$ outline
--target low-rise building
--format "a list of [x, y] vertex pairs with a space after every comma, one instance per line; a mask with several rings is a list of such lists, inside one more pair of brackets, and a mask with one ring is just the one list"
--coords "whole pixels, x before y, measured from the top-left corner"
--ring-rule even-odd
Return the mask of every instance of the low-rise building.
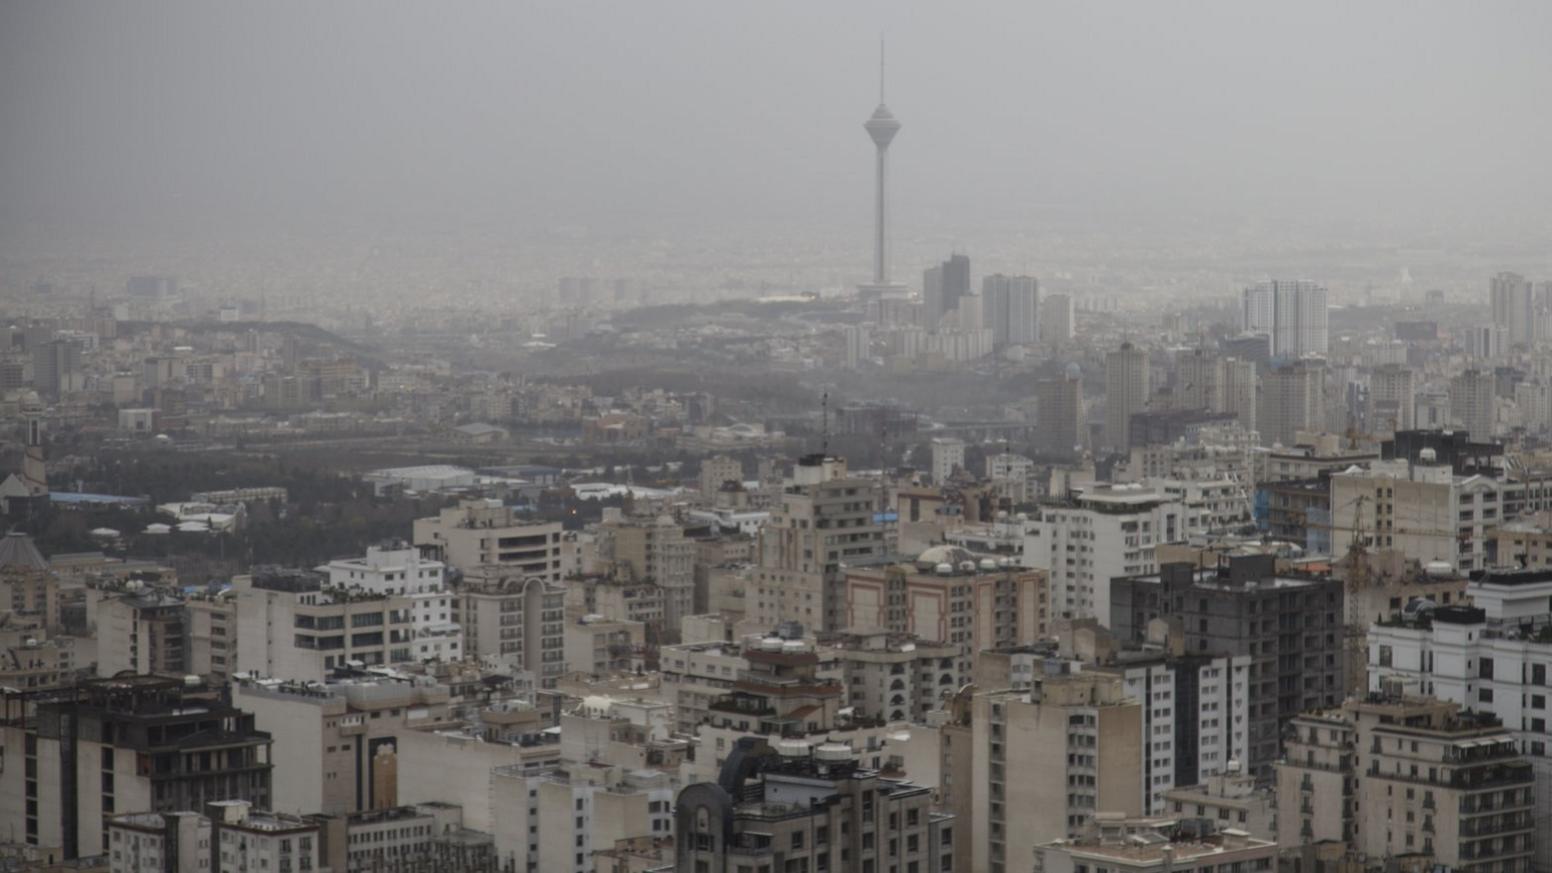
[[335, 873], [498, 873], [500, 869], [492, 835], [463, 827], [462, 808], [455, 804], [431, 802], [412, 805], [382, 808], [336, 816], [309, 816], [307, 820], [320, 829], [323, 866]]
[[1266, 873], [1276, 868], [1278, 845], [1270, 840], [1257, 838], [1238, 828], [1215, 829], [1202, 824], [1163, 819], [1128, 820], [1120, 816], [1100, 816], [1092, 831], [1076, 839], [1058, 839], [1035, 848], [1033, 873], [1083, 873], [1090, 870], [1120, 873], [1169, 873], [1184, 869], [1209, 873]]
[[565, 663], [568, 670], [597, 674], [640, 671], [643, 667], [646, 655], [646, 626], [642, 622], [610, 620], [598, 615], [584, 615], [566, 622], [564, 632]]
[[1231, 828], [1245, 832], [1255, 838], [1275, 842], [1278, 836], [1275, 792], [1262, 785], [1255, 779], [1232, 768], [1226, 773], [1209, 776], [1200, 785], [1176, 787], [1163, 793], [1166, 804], [1165, 814], [1180, 818], [1192, 817], [1216, 822], [1218, 829]]

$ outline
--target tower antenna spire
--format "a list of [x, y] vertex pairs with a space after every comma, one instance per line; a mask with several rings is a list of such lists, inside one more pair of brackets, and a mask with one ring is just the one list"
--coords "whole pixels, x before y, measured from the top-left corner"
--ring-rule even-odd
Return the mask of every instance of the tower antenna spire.
[[885, 39], [881, 32], [880, 37], [880, 104], [885, 104]]

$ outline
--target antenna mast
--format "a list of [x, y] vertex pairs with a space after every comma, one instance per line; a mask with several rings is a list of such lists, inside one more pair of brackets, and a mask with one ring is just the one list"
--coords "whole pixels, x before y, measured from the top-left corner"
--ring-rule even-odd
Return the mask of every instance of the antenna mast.
[[879, 101], [881, 105], [885, 103], [885, 41], [882, 32], [880, 38], [880, 99]]

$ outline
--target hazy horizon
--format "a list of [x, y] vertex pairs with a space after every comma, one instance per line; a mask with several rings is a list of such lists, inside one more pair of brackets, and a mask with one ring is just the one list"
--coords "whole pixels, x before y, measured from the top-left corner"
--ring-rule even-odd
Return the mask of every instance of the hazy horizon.
[[889, 40], [888, 104], [905, 125], [892, 150], [898, 234], [945, 234], [971, 245], [985, 227], [1084, 227], [1095, 215], [1157, 227], [1247, 233], [1259, 226], [1352, 229], [1383, 235], [1515, 240], [1544, 238], [1552, 221], [1552, 122], [1543, 110], [1552, 64], [1543, 44], [1552, 16], [1547, 4], [1319, 4], [1277, 8], [1228, 3], [1152, 5], [894, 4], [741, 6], [679, 1], [655, 4], [403, 4], [9, 3], [0, 8], [0, 247], [13, 256], [41, 236], [96, 240], [301, 234], [322, 228], [366, 235], [508, 227], [516, 234], [573, 226], [625, 233], [857, 230], [843, 244], [864, 248], [870, 215], [871, 147], [860, 126], [877, 102], [878, 35]]

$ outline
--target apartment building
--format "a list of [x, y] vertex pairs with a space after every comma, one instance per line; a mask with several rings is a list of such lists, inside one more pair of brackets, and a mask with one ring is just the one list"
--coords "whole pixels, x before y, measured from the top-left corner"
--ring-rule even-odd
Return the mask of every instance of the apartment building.
[[960, 671], [961, 651], [960, 646], [919, 641], [914, 635], [877, 632], [822, 635], [818, 640], [820, 660], [830, 663], [841, 676], [846, 688], [846, 703], [856, 719], [925, 724], [929, 713], [938, 709], [969, 680], [969, 674]]
[[646, 837], [672, 837], [675, 786], [667, 773], [655, 770], [618, 768], [575, 762], [539, 772], [524, 772], [518, 768], [499, 768], [493, 775], [492, 790], [498, 814], [494, 836], [499, 862], [521, 873], [594, 873], [594, 852], [613, 848], [617, 841]]
[[1117, 873], [1171, 873], [1184, 868], [1205, 873], [1268, 873], [1277, 867], [1279, 849], [1275, 842], [1247, 834], [1241, 829], [1166, 819], [1129, 819], [1119, 816], [1102, 816], [1092, 829], [1077, 839], [1052, 841], [1035, 848], [1033, 873], [1082, 873], [1091, 869]]
[[1345, 694], [1342, 654], [1344, 606], [1343, 583], [1330, 578], [1279, 574], [1271, 555], [1234, 556], [1212, 568], [1183, 563], [1165, 564], [1158, 574], [1120, 579], [1112, 586], [1111, 629], [1122, 644], [1140, 644], [1148, 640], [1150, 624], [1158, 620], [1182, 640], [1185, 654], [1249, 657], [1247, 697], [1248, 746], [1240, 757], [1248, 773], [1265, 778], [1278, 755], [1281, 724], [1307, 709], [1335, 706]]
[[0, 768], [0, 829], [24, 845], [56, 849], [65, 860], [100, 855], [109, 850], [108, 819], [125, 811], [165, 813], [196, 809], [217, 800], [242, 800], [266, 807], [271, 795], [271, 736], [255, 726], [254, 716], [224, 702], [219, 692], [196, 682], [148, 676], [127, 676], [92, 680], [37, 698], [6, 694], [0, 746], [6, 750], [7, 766]]
[[1279, 845], [1285, 850], [1331, 840], [1346, 843], [1364, 862], [1376, 864], [1395, 857], [1415, 856], [1446, 868], [1464, 871], [1523, 873], [1532, 869], [1535, 795], [1531, 764], [1521, 755], [1514, 737], [1491, 715], [1461, 709], [1458, 704], [1426, 698], [1375, 695], [1347, 700], [1340, 708], [1310, 713], [1292, 719], [1285, 760], [1277, 765]]
[[752, 597], [747, 598], [747, 618], [760, 626], [774, 627], [784, 621], [797, 621], [815, 632], [844, 628], [844, 565], [856, 565], [880, 558], [886, 553], [885, 528], [880, 516], [882, 491], [876, 481], [849, 476], [844, 459], [811, 454], [798, 460], [768, 523], [761, 529]]
[[504, 565], [482, 565], [465, 572], [455, 591], [458, 622], [464, 633], [467, 654], [478, 657], [497, 659], [531, 675], [536, 683], [547, 688], [566, 671], [564, 626], [566, 590], [560, 585], [528, 574], [519, 567]]
[[1343, 554], [1357, 537], [1380, 549], [1396, 549], [1421, 562], [1445, 561], [1462, 573], [1486, 569], [1495, 562], [1489, 550], [1496, 528], [1523, 515], [1552, 508], [1552, 478], [1544, 474], [1517, 475], [1482, 473], [1460, 474], [1431, 448], [1423, 448], [1415, 461], [1401, 458], [1374, 462], [1368, 468], [1338, 472], [1331, 475], [1332, 553]]
[[334, 560], [316, 569], [326, 575], [329, 587], [345, 591], [358, 591], [376, 595], [405, 597], [410, 600], [413, 632], [412, 653], [415, 660], [457, 660], [464, 655], [464, 640], [451, 593], [446, 586], [445, 566], [442, 562], [423, 558], [417, 549], [403, 544], [384, 547], [369, 547], [364, 557]]
[[1024, 565], [1048, 572], [1052, 618], [1093, 618], [1108, 624], [1112, 579], [1156, 572], [1155, 547], [1186, 538], [1185, 509], [1179, 502], [1139, 485], [1096, 485], [1065, 499], [1042, 504], [1025, 526]]
[[333, 873], [500, 873], [500, 868], [492, 835], [464, 828], [461, 806], [448, 803], [430, 802], [333, 816], [308, 816], [306, 820], [320, 830], [323, 866]]
[[185, 602], [185, 633], [187, 656], [185, 665], [188, 673], [206, 677], [215, 684], [224, 684], [238, 671], [237, 616], [237, 600], [234, 590], [224, 589], [216, 593], [198, 593], [187, 596]]
[[57, 688], [74, 680], [78, 668], [76, 638], [68, 636], [50, 638], [40, 622], [0, 613], [0, 686], [22, 692]]
[[1182, 786], [1171, 789], [1164, 794], [1166, 805], [1165, 814], [1177, 817], [1192, 817], [1214, 821], [1219, 829], [1231, 828], [1245, 832], [1256, 838], [1276, 842], [1278, 835], [1275, 791], [1262, 785], [1258, 780], [1241, 772], [1239, 767], [1233, 765], [1225, 772], [1207, 777], [1200, 785]]
[[648, 519], [630, 519], [606, 516], [605, 523], [598, 527], [600, 559], [608, 562], [621, 574], [631, 579], [654, 584], [661, 592], [663, 637], [669, 641], [676, 641], [681, 618], [695, 613], [695, 543], [685, 537], [683, 527], [670, 516], [658, 516]]
[[559, 584], [573, 568], [568, 566], [562, 526], [559, 522], [533, 522], [527, 520], [513, 508], [492, 500], [472, 500], [442, 510], [438, 516], [414, 520], [412, 538], [415, 546], [429, 558], [466, 573], [485, 565], [504, 564], [512, 574], [538, 578], [553, 584]]
[[745, 740], [716, 782], [695, 783], [679, 791], [674, 807], [677, 873], [739, 873], [744, 870], [916, 871], [923, 873], [951, 871], [955, 830], [953, 817], [933, 811], [931, 790], [906, 781], [883, 778], [878, 772], [860, 767], [849, 747], [839, 744], [778, 743], [775, 751], [760, 740]]
[[323, 681], [337, 668], [409, 663], [416, 660], [414, 645], [414, 602], [408, 596], [329, 587], [322, 574], [264, 568], [232, 580], [236, 595], [238, 659], [243, 671], [277, 679]]
[[970, 553], [954, 546], [936, 546], [923, 551], [912, 564], [894, 564], [848, 569], [845, 576], [846, 596], [845, 626], [851, 631], [865, 634], [881, 632], [914, 637], [919, 644], [949, 647], [955, 651], [951, 672], [958, 682], [969, 679], [976, 651], [1032, 643], [1047, 636], [1051, 608], [1045, 571], [1016, 568], [1007, 560], [977, 559]]
[[440, 685], [420, 685], [377, 677], [350, 677], [323, 682], [292, 681], [241, 676], [230, 686], [233, 704], [252, 714], [255, 725], [272, 738], [276, 759], [287, 763], [274, 774], [270, 808], [284, 813], [336, 815], [394, 806], [397, 801], [396, 766], [397, 737], [410, 731], [453, 726], [448, 689]]
[[643, 668], [646, 655], [646, 626], [643, 622], [611, 620], [593, 613], [565, 621], [563, 637], [565, 662], [568, 671], [592, 674], [602, 674], [638, 671]]
[[1552, 512], [1538, 513], [1505, 523], [1491, 530], [1489, 552], [1494, 558], [1493, 565], [1499, 567], [1552, 568]]
[[108, 820], [109, 848], [107, 853], [109, 873], [208, 873], [211, 869], [211, 820], [204, 815], [190, 811], [164, 813], [132, 813], [113, 816]]
[[[1547, 704], [1552, 695], [1548, 678], [1552, 660], [1552, 570], [1493, 570], [1470, 582], [1465, 590], [1473, 606], [1441, 606], [1424, 614], [1401, 616], [1369, 627], [1369, 691], [1396, 690], [1425, 694], [1496, 717], [1529, 761], [1535, 777], [1539, 811], [1545, 809], [1552, 792], [1552, 713]], [[1552, 864], [1552, 844], [1537, 845], [1537, 867]]]
[[681, 731], [690, 732], [709, 719], [712, 703], [727, 695], [737, 679], [749, 669], [748, 661], [743, 657], [743, 644], [718, 641], [665, 646], [660, 652], [661, 693], [663, 698], [674, 704], [678, 727]]
[[328, 865], [320, 860], [322, 841], [318, 824], [299, 817], [257, 810], [248, 801], [234, 800], [208, 803], [203, 812], [135, 813], [112, 817], [107, 825], [110, 837], [109, 864], [110, 873], [203, 873], [304, 873], [328, 870]]
[[181, 596], [167, 591], [145, 587], [142, 583], [131, 581], [123, 586], [89, 594], [89, 599], [95, 599], [95, 609], [90, 610], [93, 616], [97, 646], [97, 676], [110, 677], [125, 672], [140, 674], [155, 673], [178, 675], [186, 673], [185, 603]]
[[1145, 745], [1142, 770], [1143, 814], [1162, 815], [1168, 812], [1167, 793], [1180, 786], [1192, 786], [1237, 767], [1248, 751], [1249, 723], [1249, 673], [1252, 660], [1249, 655], [1168, 655], [1161, 652], [1124, 652], [1112, 664], [1087, 669], [1120, 677], [1125, 693], [1141, 705], [1142, 733]]
[[1041, 676], [1031, 689], [994, 691], [974, 696], [970, 721], [971, 743], [967, 783], [972, 811], [966, 836], [972, 840], [970, 869], [998, 873], [1027, 869], [1037, 845], [1079, 834], [1101, 812], [1118, 812], [1133, 816], [1141, 815], [1146, 794], [1143, 775], [1146, 744], [1142, 731], [1142, 704], [1129, 695], [1119, 677], [1082, 673]]

